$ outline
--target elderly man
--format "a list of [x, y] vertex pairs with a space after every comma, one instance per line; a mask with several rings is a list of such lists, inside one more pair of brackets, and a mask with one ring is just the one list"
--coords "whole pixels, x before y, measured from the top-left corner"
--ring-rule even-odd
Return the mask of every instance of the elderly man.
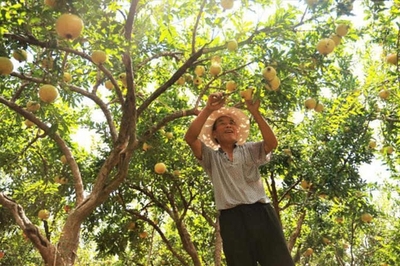
[[272, 151], [277, 147], [278, 143], [276, 137], [268, 124], [259, 112], [259, 101], [246, 101], [247, 110], [251, 113], [264, 139], [258, 142], [246, 142], [250, 127], [248, 117], [239, 109], [231, 107], [224, 107], [225, 103], [224, 94], [220, 92], [209, 95], [207, 103], [204, 108], [192, 122], [185, 135], [185, 139], [201, 165], [211, 179], [213, 186], [216, 206], [220, 214], [219, 219], [224, 253], [229, 266], [256, 266], [257, 262], [263, 266], [290, 266], [294, 265], [293, 261], [288, 250], [281, 226], [276, 214], [266, 194], [259, 170], [260, 166], [268, 162]]

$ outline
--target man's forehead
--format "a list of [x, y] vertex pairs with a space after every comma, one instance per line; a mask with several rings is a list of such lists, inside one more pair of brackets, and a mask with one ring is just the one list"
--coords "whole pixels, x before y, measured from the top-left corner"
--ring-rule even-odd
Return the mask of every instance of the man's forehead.
[[235, 123], [235, 119], [234, 118], [227, 115], [225, 115], [218, 117], [215, 121], [215, 123], [219, 123], [217, 122], [224, 120], [234, 121]]

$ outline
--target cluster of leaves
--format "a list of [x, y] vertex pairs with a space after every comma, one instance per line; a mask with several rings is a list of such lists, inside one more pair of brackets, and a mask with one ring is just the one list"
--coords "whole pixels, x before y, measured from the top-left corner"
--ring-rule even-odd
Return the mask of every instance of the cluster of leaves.
[[[84, 246], [79, 250], [77, 263], [94, 263], [176, 265], [220, 265], [223, 260], [211, 184], [183, 141], [185, 130], [209, 93], [224, 90], [227, 80], [236, 81], [238, 92], [252, 86], [261, 102], [260, 110], [278, 135], [280, 145], [270, 163], [261, 169], [267, 191], [281, 219], [295, 262], [304, 265], [375, 265], [383, 262], [398, 264], [398, 224], [382, 210], [375, 207], [368, 192], [380, 188], [367, 183], [360, 174], [359, 167], [377, 157], [383, 159], [391, 171], [394, 180], [398, 179], [399, 154], [387, 154], [370, 147], [370, 140], [375, 138], [380, 148], [390, 145], [399, 150], [399, 68], [385, 64], [382, 57], [376, 58], [376, 44], [381, 44], [384, 55], [399, 52], [399, 37], [395, 18], [400, 14], [398, 1], [387, 5], [371, 1], [364, 1], [366, 24], [362, 27], [351, 27], [352, 1], [308, 1], [297, 6], [279, 1], [236, 1], [233, 10], [223, 10], [218, 1], [154, 1], [106, 1], [102, 0], [56, 1], [54, 7], [45, 6], [43, 2], [11, 0], [0, 4], [0, 34], [5, 41], [0, 45], [0, 56], [10, 57], [15, 49], [28, 51], [28, 61], [17, 63], [11, 76], [0, 76], [0, 146], [0, 191], [22, 206], [25, 214], [54, 245], [65, 242], [69, 232], [82, 235]], [[0, 206], [1, 246], [8, 251], [0, 264], [38, 264], [39, 255], [30, 253], [34, 245], [20, 245], [23, 237], [11, 211]], [[67, 12], [79, 15], [85, 23], [84, 33], [75, 40], [59, 39], [54, 28], [56, 18]], [[340, 23], [350, 24], [350, 32], [328, 57], [318, 53], [314, 47], [320, 39], [328, 37]], [[46, 82], [58, 87], [60, 97], [53, 103], [41, 103], [41, 109], [35, 113], [25, 112], [28, 101], [40, 102], [37, 89]], [[282, 83], [277, 91], [266, 90], [262, 69], [273, 65]], [[322, 113], [306, 110], [303, 102], [311, 96], [326, 107]], [[102, 196], [87, 213], [78, 214], [87, 204], [80, 199], [79, 186], [81, 182], [87, 202], [93, 202], [91, 195]], [[103, 50], [109, 58], [104, 64], [95, 65], [90, 56], [94, 50]], [[216, 76], [209, 74], [211, 58], [221, 58], [222, 73]], [[47, 228], [37, 216], [39, 209], [47, 209], [52, 213]], [[193, 84], [195, 67], [204, 66], [206, 71], [200, 84]], [[229, 96], [228, 104], [243, 107], [241, 96], [235, 92]], [[154, 173], [154, 165], [159, 162], [167, 164], [167, 172], [161, 175]], [[391, 98], [383, 100], [376, 95], [384, 88], [390, 90]], [[227, 40], [237, 40], [238, 50], [226, 50]], [[366, 212], [375, 217], [372, 223], [364, 223], [360, 218]], [[65, 165], [59, 159], [67, 150], [73, 155]], [[37, 126], [27, 128], [23, 123], [32, 117]], [[62, 79], [66, 71], [74, 76], [70, 84]], [[260, 139], [257, 128], [253, 127], [250, 140]], [[67, 184], [55, 184], [54, 177], [67, 178]], [[79, 143], [74, 135], [86, 129], [94, 136], [78, 135]], [[115, 89], [107, 90], [103, 84], [110, 79]], [[299, 185], [303, 180], [313, 185], [305, 189]], [[74, 263], [75, 251], [72, 247], [69, 258]], [[81, 222], [77, 233], [70, 228]], [[315, 255], [303, 255], [311, 247]], [[358, 50], [356, 44], [361, 40], [365, 44]], [[180, 77], [185, 77], [185, 83], [176, 83]], [[395, 192], [390, 202], [398, 202]], [[273, 14], [264, 15], [274, 6]], [[9, 256], [11, 250], [19, 256]], [[118, 149], [118, 157], [111, 157]], [[361, 70], [365, 77], [356, 74]]]

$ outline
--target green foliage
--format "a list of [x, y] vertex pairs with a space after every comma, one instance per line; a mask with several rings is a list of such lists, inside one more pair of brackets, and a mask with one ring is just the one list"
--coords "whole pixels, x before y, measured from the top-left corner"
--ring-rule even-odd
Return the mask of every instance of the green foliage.
[[[28, 220], [54, 245], [60, 245], [75, 225], [82, 244], [76, 252], [72, 249], [68, 258], [79, 265], [218, 265], [225, 260], [216, 256], [221, 249], [216, 238], [217, 213], [214, 206], [212, 185], [182, 138], [197, 109], [201, 109], [208, 94], [225, 90], [226, 81], [234, 80], [239, 88], [228, 97], [227, 105], [245, 108], [239, 92], [251, 87], [255, 89], [253, 98], [261, 100], [260, 111], [274, 129], [280, 143], [269, 164], [261, 168], [267, 191], [279, 213], [295, 261], [300, 265], [395, 265], [399, 263], [398, 181], [399, 177], [399, 65], [388, 65], [385, 59], [388, 54], [399, 53], [399, 1], [340, 1], [320, 0], [314, 5], [282, 1], [236, 1], [233, 10], [222, 10], [219, 1], [133, 1], [132, 6], [126, 1], [93, 0], [77, 1], [57, 0], [55, 7], [45, 6], [42, 1], [11, 0], [0, 3], [0, 56], [11, 58], [16, 49], [27, 50], [27, 62], [13, 60], [14, 73], [0, 78], [0, 192], [20, 205]], [[21, 217], [6, 206], [7, 198], [1, 193], [0, 218], [0, 248], [6, 252], [0, 265], [39, 265], [41, 260], [31, 239], [24, 240], [22, 232], [26, 225], [16, 222]], [[54, 26], [59, 15], [69, 12], [81, 17], [85, 25], [82, 35], [74, 40], [59, 39]], [[390, 174], [390, 184], [370, 183], [360, 171], [360, 166], [370, 163], [380, 159]], [[349, 25], [349, 31], [332, 53], [323, 56], [315, 48], [321, 38], [329, 38], [341, 23]], [[60, 95], [54, 103], [43, 103], [37, 92], [42, 84], [53, 84]], [[274, 66], [281, 83], [278, 90], [269, 90], [261, 71], [267, 66]], [[95, 65], [90, 57], [94, 50], [104, 50], [109, 58], [104, 64]], [[324, 106], [324, 111], [306, 110], [304, 101], [311, 97]], [[222, 73], [214, 77], [209, 72], [211, 61], [221, 58]], [[49, 209], [48, 233], [37, 214], [40, 209]], [[205, 66], [202, 84], [193, 84], [197, 65]], [[166, 174], [156, 174], [153, 167], [158, 161], [167, 164]], [[227, 42], [234, 39], [238, 42], [238, 50], [228, 52]], [[253, 125], [249, 140], [258, 140], [262, 137]], [[29, 102], [38, 102], [42, 106], [36, 111], [27, 111]], [[364, 212], [373, 215], [372, 223], [365, 223], [360, 218]], [[391, 91], [387, 100], [377, 96], [381, 90]], [[363, 18], [353, 19], [356, 9], [363, 8]], [[73, 75], [69, 84], [63, 80], [64, 72]], [[110, 91], [103, 86], [110, 79], [115, 87]], [[302, 179], [312, 184], [307, 190], [300, 186]], [[303, 254], [310, 246], [315, 252], [310, 257]], [[55, 183], [57, 177], [66, 179], [66, 184]], [[69, 158], [66, 164], [60, 161], [63, 154]], [[128, 84], [120, 74], [133, 79]], [[25, 124], [26, 119], [35, 123], [30, 127]], [[370, 147], [370, 140], [377, 142], [377, 147]], [[178, 84], [179, 77], [184, 77], [185, 83]], [[389, 146], [395, 150], [387, 154]]]

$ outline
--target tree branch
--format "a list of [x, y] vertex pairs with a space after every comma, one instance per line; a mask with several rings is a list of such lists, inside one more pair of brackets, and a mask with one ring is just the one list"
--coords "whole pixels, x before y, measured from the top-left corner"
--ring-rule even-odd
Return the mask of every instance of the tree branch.
[[53, 128], [48, 126], [48, 125], [41, 121], [33, 114], [27, 111], [23, 108], [14, 103], [9, 101], [0, 95], [0, 102], [21, 115], [34, 123], [49, 136], [52, 140], [54, 140], [61, 150], [64, 155], [65, 155], [73, 176], [77, 204], [82, 203], [84, 195], [83, 192], [84, 191], [82, 181], [81, 174], [78, 166], [67, 144], [61, 137], [57, 132], [53, 132]]

